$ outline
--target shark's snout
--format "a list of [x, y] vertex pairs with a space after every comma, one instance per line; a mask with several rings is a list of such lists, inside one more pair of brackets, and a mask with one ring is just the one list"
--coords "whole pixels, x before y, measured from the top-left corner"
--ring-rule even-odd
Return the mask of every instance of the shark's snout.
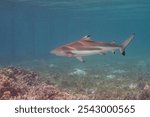
[[49, 52], [52, 54], [55, 54], [55, 50], [53, 50]]

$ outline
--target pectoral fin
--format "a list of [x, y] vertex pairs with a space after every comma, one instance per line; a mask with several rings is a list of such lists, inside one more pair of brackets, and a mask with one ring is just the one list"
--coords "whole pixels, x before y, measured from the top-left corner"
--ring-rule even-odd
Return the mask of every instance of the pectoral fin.
[[114, 40], [110, 43], [112, 44], [116, 44], [116, 42]]
[[106, 53], [101, 52], [98, 54], [102, 55], [106, 55]]
[[115, 50], [112, 50], [112, 53], [115, 54]]
[[75, 57], [81, 62], [85, 62], [82, 57]]

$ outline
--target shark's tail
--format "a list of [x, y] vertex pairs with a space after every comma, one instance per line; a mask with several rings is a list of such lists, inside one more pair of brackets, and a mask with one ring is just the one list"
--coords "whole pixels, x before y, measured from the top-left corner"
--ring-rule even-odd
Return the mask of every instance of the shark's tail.
[[128, 39], [124, 41], [121, 45], [120, 52], [123, 53], [121, 54], [125, 56], [125, 50], [130, 43], [134, 38], [135, 37], [135, 33], [133, 33]]

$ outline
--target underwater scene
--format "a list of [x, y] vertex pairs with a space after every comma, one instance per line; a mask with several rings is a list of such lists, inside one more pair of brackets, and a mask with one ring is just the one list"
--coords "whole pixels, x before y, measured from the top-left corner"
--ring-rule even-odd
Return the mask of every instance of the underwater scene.
[[146, 100], [150, 99], [150, 19], [150, 0], [0, 0], [0, 100], [21, 100], [19, 99], [27, 100], [104, 100]]

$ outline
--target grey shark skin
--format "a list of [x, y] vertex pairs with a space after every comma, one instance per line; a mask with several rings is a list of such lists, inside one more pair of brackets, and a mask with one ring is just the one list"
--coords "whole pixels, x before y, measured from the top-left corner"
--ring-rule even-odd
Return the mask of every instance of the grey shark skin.
[[104, 55], [108, 52], [113, 52], [115, 55], [115, 51], [118, 50], [120, 50], [121, 54], [125, 56], [125, 50], [127, 47], [131, 42], [134, 38], [135, 36], [134, 32], [132, 35], [121, 44], [120, 45], [115, 43], [116, 42], [107, 43], [109, 42], [97, 42], [91, 39], [89, 35], [85, 36], [79, 40], [75, 42], [68, 44], [62, 46], [55, 49], [51, 51], [51, 53], [57, 55], [57, 56], [74, 57], [78, 59], [79, 61], [84, 62], [85, 62], [82, 57], [85, 56], [95, 55], [99, 54], [100, 55]]

